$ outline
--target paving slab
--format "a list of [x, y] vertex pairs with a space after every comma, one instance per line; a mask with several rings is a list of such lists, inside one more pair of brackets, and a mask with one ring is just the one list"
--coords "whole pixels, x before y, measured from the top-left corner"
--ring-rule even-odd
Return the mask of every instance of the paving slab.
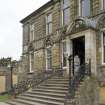
[[9, 104], [2, 102], [0, 102], [0, 105], [9, 105]]

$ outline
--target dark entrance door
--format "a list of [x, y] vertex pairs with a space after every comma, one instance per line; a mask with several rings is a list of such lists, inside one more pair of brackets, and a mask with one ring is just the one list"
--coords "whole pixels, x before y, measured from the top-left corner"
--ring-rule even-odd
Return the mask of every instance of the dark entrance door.
[[75, 56], [78, 56], [80, 60], [79, 59], [80, 63], [80, 66], [84, 64], [85, 62], [85, 37], [81, 37], [73, 39], [73, 75], [74, 73], [74, 63], [75, 59], [74, 61]]

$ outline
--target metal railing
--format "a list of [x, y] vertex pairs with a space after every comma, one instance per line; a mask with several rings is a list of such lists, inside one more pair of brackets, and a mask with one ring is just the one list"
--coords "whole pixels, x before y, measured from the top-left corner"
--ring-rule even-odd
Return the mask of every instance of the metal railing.
[[86, 65], [81, 65], [81, 66], [78, 71], [79, 72], [75, 74], [71, 79], [71, 83], [69, 85], [70, 98], [74, 98], [76, 90], [77, 90], [81, 81], [83, 81], [83, 80], [86, 75], [91, 75], [90, 70], [89, 64], [84, 64]]
[[[71, 76], [69, 74], [70, 78], [69, 78], [69, 91], [68, 94], [66, 95], [66, 97], [65, 97], [65, 104], [64, 105], [66, 105], [67, 104], [67, 100], [69, 99], [69, 100], [71, 100], [75, 98], [75, 94], [78, 88], [79, 88], [79, 85], [80, 85], [81, 81], [83, 81], [83, 80], [85, 76], [91, 76], [91, 60], [90, 59], [88, 64], [81, 65], [77, 73], [72, 76]], [[75, 105], [75, 102], [72, 103], [73, 105]], [[72, 69], [70, 68], [70, 69]], [[70, 72], [70, 71], [69, 71]], [[70, 73], [71, 74], [71, 73]]]
[[58, 70], [47, 71], [39, 73], [33, 75], [32, 78], [28, 78], [14, 85], [11, 91], [9, 91], [9, 94], [15, 96], [20, 94], [30, 89], [31, 88], [33, 88], [40, 84], [42, 82], [52, 77], [53, 76], [58, 76], [56, 75], [61, 76], [63, 75], [63, 70], [61, 69], [56, 69]]

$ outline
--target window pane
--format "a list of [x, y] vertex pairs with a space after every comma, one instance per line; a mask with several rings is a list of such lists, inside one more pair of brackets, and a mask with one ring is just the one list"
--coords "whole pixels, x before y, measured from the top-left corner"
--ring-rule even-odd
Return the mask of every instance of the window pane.
[[53, 33], [52, 32], [52, 23], [49, 23], [48, 29], [49, 27], [48, 31], [49, 29], [49, 34]]
[[31, 25], [31, 30], [34, 30], [34, 24]]
[[105, 32], [103, 32], [103, 53], [102, 51], [103, 55], [103, 63], [105, 63]]
[[81, 4], [82, 16], [89, 16], [90, 14], [90, 0], [82, 0]]
[[64, 8], [63, 14], [64, 18], [63, 16], [64, 20], [63, 18], [64, 22], [64, 25], [68, 25], [70, 21], [70, 15], [69, 11], [70, 13], [69, 8], [65, 9]]
[[35, 40], [34, 39], [34, 31], [31, 31], [30, 40], [31, 41]]
[[105, 31], [103, 34], [103, 45], [105, 45]]
[[66, 67], [67, 66], [67, 62], [66, 53], [67, 49], [66, 46], [66, 42], [63, 42], [63, 67]]
[[47, 51], [47, 69], [51, 69], [52, 61], [51, 55], [52, 56], [51, 52], [51, 48], [48, 48]]
[[63, 0], [63, 7], [66, 8], [70, 5], [70, 4], [69, 0]]
[[47, 19], [48, 23], [52, 21], [52, 15], [50, 13], [48, 16], [48, 21]]
[[63, 53], [63, 67], [66, 67], [67, 63], [66, 57]]
[[51, 57], [51, 49], [49, 49], [51, 48], [47, 49], [47, 53], [48, 57]]
[[48, 24], [46, 22], [46, 33], [48, 36]]
[[52, 33], [52, 14], [50, 14], [46, 16], [46, 33], [47, 35]]
[[31, 68], [30, 66], [30, 71], [31, 73], [34, 69], [34, 54], [32, 54], [34, 53], [30, 54], [30, 64]]
[[105, 63], [105, 45], [104, 45], [103, 49], [104, 47], [103, 52], [103, 58], [104, 56], [103, 60], [104, 60], [103, 62]]
[[34, 34], [35, 28], [34, 30], [35, 26], [36, 25], [32, 24], [30, 26], [30, 41], [33, 41], [34, 39]]
[[105, 9], [105, 0], [103, 0], [103, 9]]
[[66, 52], [66, 42], [63, 42], [63, 52]]

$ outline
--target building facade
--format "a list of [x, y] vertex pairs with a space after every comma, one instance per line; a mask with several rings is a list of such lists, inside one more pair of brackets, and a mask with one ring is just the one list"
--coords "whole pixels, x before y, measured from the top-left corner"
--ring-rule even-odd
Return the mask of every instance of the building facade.
[[[60, 68], [64, 69], [66, 74], [70, 73], [69, 72], [69, 64], [68, 57], [71, 56], [73, 57], [73, 62], [74, 62], [74, 58], [75, 56], [79, 56], [80, 61], [80, 65], [82, 65], [86, 63], [89, 63], [90, 58], [91, 60], [91, 68], [92, 72], [100, 78], [100, 82], [105, 80], [105, 0], [50, 0], [50, 1], [32, 13], [28, 16], [24, 18], [21, 22], [23, 25], [23, 53], [22, 60], [23, 64], [22, 67], [23, 67], [22, 72], [27, 73], [38, 72], [46, 70], [46, 71], [50, 70], [54, 70], [58, 68]], [[74, 69], [73, 68], [72, 73], [73, 74], [75, 73]], [[74, 63], [72, 67], [74, 68]]]

